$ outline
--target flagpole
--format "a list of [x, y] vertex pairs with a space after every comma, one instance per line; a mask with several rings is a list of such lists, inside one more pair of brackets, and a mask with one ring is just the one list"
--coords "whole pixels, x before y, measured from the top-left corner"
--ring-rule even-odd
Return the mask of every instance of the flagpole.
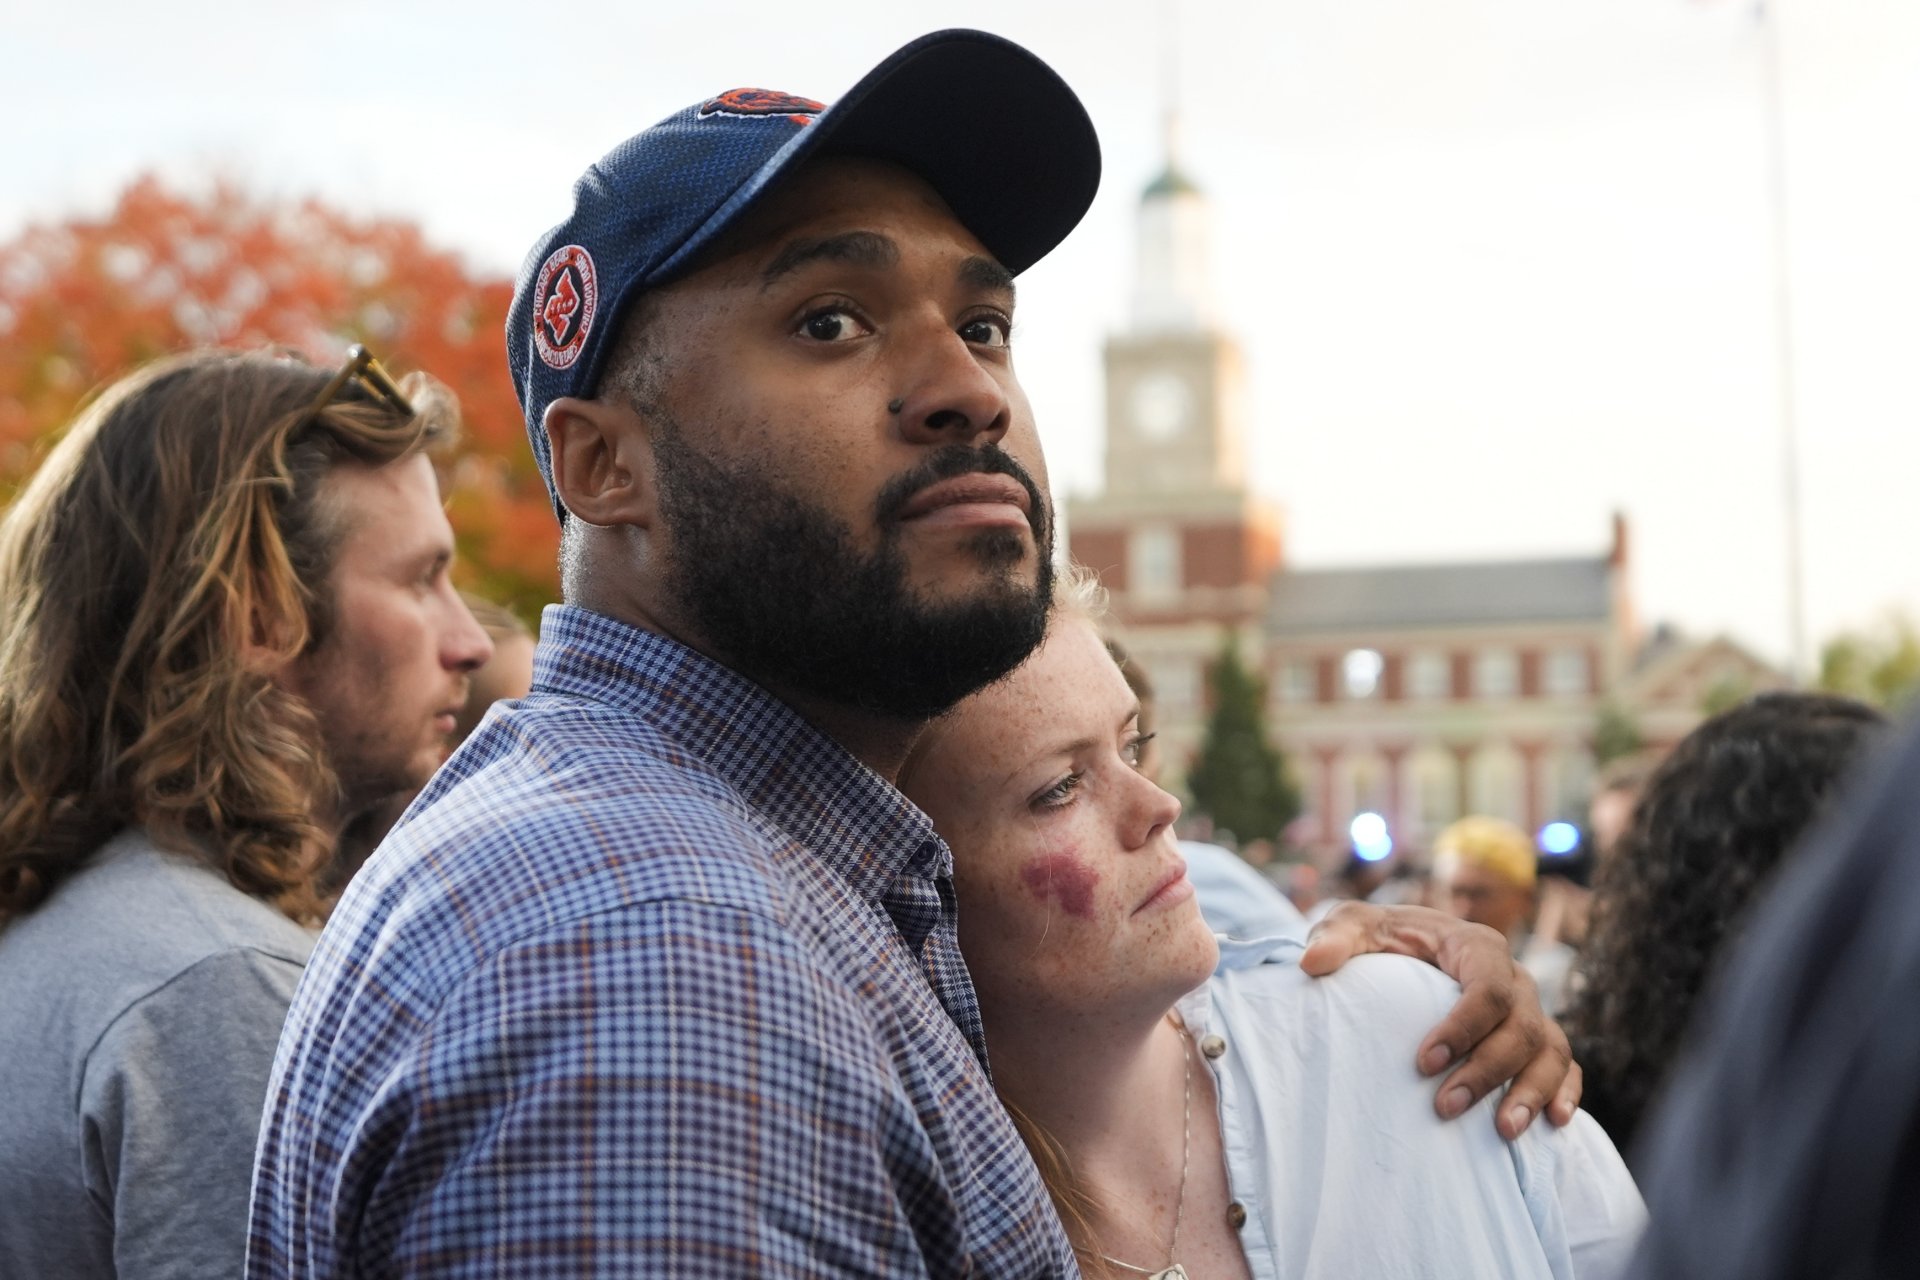
[[1758, 0], [1754, 10], [1761, 29], [1769, 195], [1775, 299], [1774, 311], [1778, 406], [1781, 446], [1786, 579], [1791, 675], [1796, 684], [1807, 682], [1812, 674], [1808, 659], [1805, 611], [1795, 360], [1788, 209], [1789, 195], [1783, 104], [1782, 59], [1777, 0]]

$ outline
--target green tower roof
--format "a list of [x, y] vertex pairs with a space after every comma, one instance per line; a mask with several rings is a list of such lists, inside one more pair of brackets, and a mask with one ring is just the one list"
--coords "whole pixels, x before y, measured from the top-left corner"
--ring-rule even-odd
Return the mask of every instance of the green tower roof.
[[1187, 194], [1200, 195], [1200, 188], [1171, 162], [1142, 192], [1142, 201], [1159, 197]]

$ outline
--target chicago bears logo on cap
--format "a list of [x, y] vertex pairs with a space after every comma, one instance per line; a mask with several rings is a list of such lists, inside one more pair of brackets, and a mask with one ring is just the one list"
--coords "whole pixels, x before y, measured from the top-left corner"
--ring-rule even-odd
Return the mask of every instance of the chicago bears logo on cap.
[[740, 117], [765, 117], [784, 116], [793, 123], [804, 125], [810, 123], [814, 115], [824, 110], [824, 104], [814, 100], [780, 92], [754, 88], [737, 88], [710, 99], [700, 109], [700, 116], [722, 115]]
[[568, 368], [580, 357], [597, 311], [597, 292], [595, 268], [590, 254], [580, 245], [567, 245], [555, 250], [543, 263], [537, 277], [533, 299], [533, 335], [541, 360], [554, 369]]

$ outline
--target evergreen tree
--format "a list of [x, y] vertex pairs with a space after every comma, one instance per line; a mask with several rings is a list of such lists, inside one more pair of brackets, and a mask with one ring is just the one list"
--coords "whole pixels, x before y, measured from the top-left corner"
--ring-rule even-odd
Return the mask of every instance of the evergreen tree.
[[1593, 734], [1592, 745], [1596, 766], [1603, 766], [1615, 759], [1631, 755], [1643, 748], [1644, 739], [1637, 721], [1628, 710], [1610, 699], [1598, 709]]
[[1824, 691], [1842, 694], [1894, 712], [1904, 711], [1920, 692], [1920, 631], [1911, 619], [1894, 613], [1870, 630], [1842, 633], [1823, 646], [1817, 687]]
[[1300, 812], [1299, 792], [1287, 775], [1284, 759], [1267, 736], [1263, 722], [1264, 686], [1241, 661], [1236, 637], [1229, 633], [1221, 654], [1208, 672], [1212, 706], [1201, 750], [1186, 779], [1197, 811], [1209, 816], [1219, 830], [1228, 831], [1241, 840], [1278, 839], [1285, 826]]

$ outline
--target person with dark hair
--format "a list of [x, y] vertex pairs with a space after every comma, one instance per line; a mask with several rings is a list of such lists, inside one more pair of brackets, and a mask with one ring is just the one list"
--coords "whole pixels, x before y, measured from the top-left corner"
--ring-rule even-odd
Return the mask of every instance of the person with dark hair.
[[[1098, 139], [1072, 90], [1028, 51], [984, 32], [949, 30], [902, 47], [833, 104], [755, 87], [719, 92], [621, 143], [578, 180], [571, 213], [527, 255], [509, 315], [508, 354], [534, 454], [562, 523], [562, 603], [544, 613], [531, 694], [484, 719], [342, 896], [287, 1020], [257, 1161], [248, 1273], [257, 1280], [350, 1275], [1071, 1275], [1073, 1258], [1037, 1174], [993, 1092], [972, 985], [957, 948], [951, 853], [892, 779], [929, 721], [1019, 664], [1042, 638], [1050, 596], [1054, 523], [1037, 429], [1010, 348], [1016, 276], [1056, 246], [1089, 207], [1099, 176]], [[1512, 1108], [1544, 1107], [1569, 1074], [1561, 1050], [1504, 953], [1463, 932], [1443, 940], [1467, 990], [1431, 1046], [1453, 1090], [1478, 1097], [1524, 1066]], [[1348, 924], [1347, 950], [1380, 949], [1377, 915]]]
[[0, 1276], [23, 1277], [221, 1277], [243, 1268], [249, 1165], [278, 1031], [324, 911], [334, 843], [348, 819], [431, 774], [472, 670], [490, 648], [446, 578], [453, 547], [429, 456], [455, 429], [451, 398], [423, 376], [396, 384], [358, 348], [339, 373], [269, 356], [201, 353], [156, 362], [111, 385], [70, 427], [0, 524], [0, 1010]]
[[1601, 768], [1595, 780], [1590, 804], [1588, 826], [1592, 852], [1597, 861], [1608, 858], [1631, 822], [1634, 809], [1662, 755], [1652, 750], [1639, 750], [1630, 755], [1614, 759]]
[[1758, 892], [1772, 880], [1776, 866], [1821, 813], [1864, 748], [1880, 736], [1886, 722], [1877, 711], [1852, 699], [1813, 693], [1763, 693], [1700, 724], [1647, 778], [1623, 837], [1598, 866], [1592, 926], [1579, 965], [1568, 1029], [1586, 1074], [1585, 1105], [1624, 1150], [1630, 1150], [1644, 1113], [1670, 1068], [1718, 956]]
[[1784, 867], [1728, 953], [1664, 1093], [1645, 1121], [1640, 1156], [1653, 1207], [1649, 1228], [1629, 1276], [1642, 1280], [1905, 1280], [1920, 1253], [1920, 1020], [1914, 1017], [1920, 972], [1920, 727], [1909, 723], [1897, 746], [1865, 764]]

